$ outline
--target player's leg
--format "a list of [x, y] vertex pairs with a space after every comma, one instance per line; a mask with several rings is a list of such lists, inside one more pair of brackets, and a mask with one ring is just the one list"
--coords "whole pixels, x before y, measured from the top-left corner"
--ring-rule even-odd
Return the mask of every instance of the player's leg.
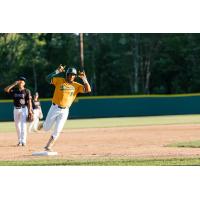
[[34, 109], [33, 112], [33, 120], [30, 124], [29, 128], [29, 132], [30, 132], [34, 131], [37, 132], [39, 123], [38, 114], [37, 110], [39, 109]]
[[17, 109], [15, 107], [13, 112], [14, 118], [14, 120], [17, 133], [18, 139], [18, 145], [19, 147], [22, 143], [21, 138], [21, 123], [20, 125], [21, 117], [21, 109]]
[[22, 145], [24, 146], [26, 145], [27, 135], [27, 124], [26, 120], [27, 120], [28, 111], [27, 107], [23, 108], [22, 108], [21, 123], [21, 135]]
[[60, 111], [60, 113], [56, 119], [56, 123], [55, 126], [54, 131], [51, 136], [46, 146], [45, 145], [45, 150], [49, 151], [53, 150], [51, 149], [55, 142], [59, 136], [61, 132], [68, 117], [69, 111], [69, 110], [67, 107], [66, 109], [62, 109], [58, 110]]
[[54, 139], [52, 135], [51, 135], [49, 140], [44, 148], [46, 151], [52, 151], [52, 147], [54, 144], [56, 140], [55, 137]]
[[29, 123], [29, 125], [28, 132], [31, 133], [33, 129], [34, 125], [35, 117], [34, 109], [33, 111], [33, 121]]
[[57, 117], [59, 113], [58, 112], [58, 108], [56, 106], [52, 105], [51, 106], [49, 110], [46, 118], [42, 126], [44, 127], [42, 128], [46, 131], [50, 130], [54, 123], [55, 123], [56, 117]]
[[52, 135], [54, 138], [60, 137], [59, 136], [61, 132], [68, 117], [69, 112], [69, 108], [65, 108], [67, 109], [62, 109], [60, 115], [57, 117], [55, 126], [54, 131]]
[[34, 120], [33, 123], [34, 121], [33, 127], [33, 129], [36, 133], [37, 129], [37, 128], [39, 124], [39, 109], [34, 109]]
[[36, 132], [37, 132], [37, 128], [39, 124], [39, 118], [37, 116], [34, 120], [33, 130]]

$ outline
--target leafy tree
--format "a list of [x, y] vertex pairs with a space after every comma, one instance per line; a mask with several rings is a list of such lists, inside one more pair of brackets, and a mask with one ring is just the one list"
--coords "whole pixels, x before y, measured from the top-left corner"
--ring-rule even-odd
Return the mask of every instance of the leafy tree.
[[[100, 33], [88, 33], [84, 35], [84, 51], [85, 69], [93, 89], [92, 95], [116, 95], [139, 94], [159, 94], [188, 93], [199, 92], [200, 84], [199, 76], [200, 70], [200, 34], [186, 34], [132, 33], [112, 33], [108, 34]], [[6, 94], [3, 92], [3, 88], [7, 85], [15, 81], [21, 74], [28, 78], [27, 85], [33, 92], [38, 91], [41, 97], [52, 97], [53, 88], [45, 81], [45, 76], [53, 71], [61, 63], [69, 66], [73, 66], [79, 68], [80, 64], [79, 53], [79, 35], [72, 33], [25, 33], [21, 34], [15, 33], [0, 33], [0, 94], [1, 98], [7, 98]]]

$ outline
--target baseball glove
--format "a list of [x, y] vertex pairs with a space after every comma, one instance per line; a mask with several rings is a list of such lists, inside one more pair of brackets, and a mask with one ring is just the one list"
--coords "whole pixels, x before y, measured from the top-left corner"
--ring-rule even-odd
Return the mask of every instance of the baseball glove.
[[33, 113], [28, 113], [27, 120], [28, 122], [32, 122], [33, 120]]

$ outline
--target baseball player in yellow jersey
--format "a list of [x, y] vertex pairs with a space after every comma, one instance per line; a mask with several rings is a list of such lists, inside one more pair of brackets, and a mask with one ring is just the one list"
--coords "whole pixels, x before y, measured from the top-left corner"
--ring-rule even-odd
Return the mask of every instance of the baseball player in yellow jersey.
[[[83, 81], [84, 85], [78, 83], [74, 81], [77, 75], [77, 70], [74, 68], [68, 68], [66, 72], [66, 74], [63, 72], [65, 72], [64, 68], [61, 64], [54, 73], [52, 73], [47, 76], [47, 80], [52, 84], [55, 86], [54, 95], [53, 94], [52, 104], [47, 115], [45, 122], [37, 128], [40, 129], [42, 128], [46, 131], [50, 130], [51, 126], [55, 124], [54, 130], [46, 146], [44, 147], [46, 151], [52, 151], [52, 146], [59, 136], [63, 128], [64, 124], [68, 117], [70, 107], [76, 97], [78, 93], [87, 93], [91, 92], [91, 88], [89, 83], [88, 82], [86, 77], [85, 72], [80, 73], [79, 76]], [[65, 74], [65, 78], [61, 77], [64, 73]]]

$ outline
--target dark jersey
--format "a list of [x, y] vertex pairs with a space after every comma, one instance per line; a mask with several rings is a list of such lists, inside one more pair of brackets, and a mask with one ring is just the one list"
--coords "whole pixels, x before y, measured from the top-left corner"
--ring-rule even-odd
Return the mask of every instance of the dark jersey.
[[11, 89], [10, 94], [12, 95], [13, 99], [14, 103], [13, 101], [15, 107], [24, 107], [28, 105], [28, 100], [32, 98], [31, 95], [31, 94], [30, 90], [29, 90], [25, 88], [25, 89], [20, 91], [18, 88], [13, 88], [15, 89]]
[[32, 104], [33, 109], [38, 109], [40, 106], [40, 101], [34, 101], [33, 99]]

